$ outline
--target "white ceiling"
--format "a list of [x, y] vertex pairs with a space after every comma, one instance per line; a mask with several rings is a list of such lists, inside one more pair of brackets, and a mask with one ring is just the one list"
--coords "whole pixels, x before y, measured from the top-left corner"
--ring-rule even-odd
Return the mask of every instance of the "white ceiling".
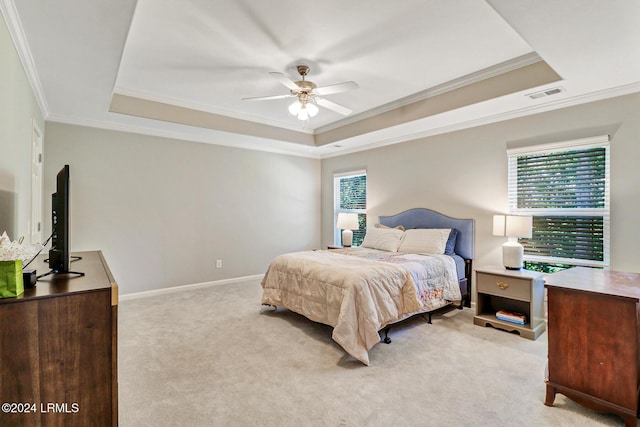
[[[0, 0], [0, 5], [47, 120], [125, 130], [198, 141], [317, 157], [329, 156], [628, 93], [640, 91], [640, 2], [635, 0], [541, 0], [522, 2], [507, 0], [412, 0], [353, 2], [326, 0], [319, 2], [296, 2], [288, 0], [56, 0]], [[303, 63], [311, 67], [308, 79], [322, 86], [353, 80], [361, 86], [357, 90], [325, 96], [354, 111], [347, 118], [325, 108], [308, 122], [299, 121], [286, 111], [291, 99], [244, 101], [240, 98], [286, 94], [289, 90], [267, 73], [281, 72], [298, 81], [295, 65]], [[526, 94], [560, 86], [565, 90], [559, 94], [532, 100]]]

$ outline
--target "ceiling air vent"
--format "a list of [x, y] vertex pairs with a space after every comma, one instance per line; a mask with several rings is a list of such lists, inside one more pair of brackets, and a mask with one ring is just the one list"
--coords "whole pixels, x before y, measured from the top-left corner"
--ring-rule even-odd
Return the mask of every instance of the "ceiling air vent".
[[531, 99], [537, 99], [549, 96], [555, 95], [566, 91], [563, 87], [556, 87], [554, 88], [546, 89], [542, 91], [536, 92], [525, 95]]

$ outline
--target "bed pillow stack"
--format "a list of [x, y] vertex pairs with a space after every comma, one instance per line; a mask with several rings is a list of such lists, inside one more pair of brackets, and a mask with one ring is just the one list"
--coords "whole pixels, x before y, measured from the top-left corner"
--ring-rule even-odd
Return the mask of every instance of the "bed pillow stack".
[[360, 247], [375, 249], [392, 252], [397, 252], [399, 247], [400, 246], [404, 235], [404, 231], [396, 228], [389, 228], [369, 227], [362, 243]]
[[453, 229], [411, 229], [404, 231], [404, 229], [380, 227], [376, 226], [368, 228], [361, 247], [393, 252], [398, 252], [422, 254], [452, 254], [456, 239], [457, 234], [457, 230]]

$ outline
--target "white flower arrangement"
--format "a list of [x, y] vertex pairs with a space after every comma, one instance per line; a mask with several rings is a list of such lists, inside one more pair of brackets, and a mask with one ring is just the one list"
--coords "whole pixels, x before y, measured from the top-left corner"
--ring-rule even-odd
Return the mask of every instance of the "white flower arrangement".
[[23, 237], [16, 241], [11, 241], [5, 230], [0, 237], [0, 261], [9, 261], [22, 260], [23, 263], [29, 261], [41, 251], [43, 247], [41, 244], [37, 244], [23, 243]]

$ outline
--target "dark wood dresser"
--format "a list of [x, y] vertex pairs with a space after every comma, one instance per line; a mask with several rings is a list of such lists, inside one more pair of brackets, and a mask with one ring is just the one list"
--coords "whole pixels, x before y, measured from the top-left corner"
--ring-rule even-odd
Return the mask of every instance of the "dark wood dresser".
[[563, 394], [581, 405], [599, 411], [614, 413], [622, 417], [627, 426], [636, 426], [638, 411], [638, 390], [640, 385], [639, 352], [640, 330], [639, 324], [640, 292], [640, 274], [579, 267], [548, 275], [545, 286], [548, 292], [548, 374], [545, 404], [552, 407], [557, 392]]
[[[101, 251], [73, 253], [83, 259], [70, 263], [70, 270], [84, 272], [84, 276], [62, 274], [43, 277], [34, 288], [28, 289], [18, 298], [0, 299], [0, 395], [3, 407], [0, 413], [0, 426], [116, 426], [118, 422], [117, 351], [117, 286]], [[49, 271], [44, 261], [44, 256], [40, 256], [30, 267], [36, 268], [39, 275]]]

